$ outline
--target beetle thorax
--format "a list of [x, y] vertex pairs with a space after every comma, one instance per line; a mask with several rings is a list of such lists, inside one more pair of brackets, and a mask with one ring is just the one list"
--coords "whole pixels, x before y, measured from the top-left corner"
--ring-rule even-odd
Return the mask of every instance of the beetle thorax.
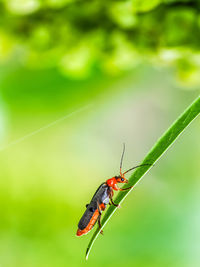
[[110, 187], [114, 188], [117, 182], [116, 178], [114, 177], [109, 179], [106, 181], [106, 184]]

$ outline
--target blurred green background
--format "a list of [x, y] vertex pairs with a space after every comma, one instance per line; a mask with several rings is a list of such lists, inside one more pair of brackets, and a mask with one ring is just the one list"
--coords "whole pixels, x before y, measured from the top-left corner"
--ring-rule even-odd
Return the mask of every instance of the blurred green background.
[[75, 236], [78, 222], [93, 194], [100, 183], [118, 173], [123, 141], [126, 145], [124, 169], [137, 165], [160, 136], [199, 93], [200, 77], [200, 1], [152, 0], [105, 1], [57, 0], [0, 0], [0, 187], [0, 266], [7, 267], [100, 266], [156, 266], [195, 267], [200, 266], [200, 211], [199, 207], [200, 197], [200, 144], [199, 140], [200, 120], [196, 119], [129, 196], [105, 227], [104, 236], [100, 236], [94, 246], [87, 263], [84, 257], [86, 248], [93, 232], [79, 238]]

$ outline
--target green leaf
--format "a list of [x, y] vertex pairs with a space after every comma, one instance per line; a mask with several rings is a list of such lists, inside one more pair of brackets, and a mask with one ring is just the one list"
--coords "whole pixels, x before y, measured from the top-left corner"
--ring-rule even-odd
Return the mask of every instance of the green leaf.
[[[181, 115], [170, 127], [161, 137], [156, 143], [144, 159], [141, 164], [154, 164], [174, 142], [176, 139], [192, 121], [196, 117], [197, 117], [200, 112], [200, 96], [198, 96], [196, 100], [184, 111]], [[132, 186], [137, 184], [141, 179], [153, 166], [146, 166], [137, 169], [132, 175], [129, 180], [129, 184]], [[117, 209], [115, 206], [110, 206], [102, 220], [102, 230], [106, 224], [111, 217]], [[97, 228], [90, 241], [86, 251], [86, 259], [88, 259], [89, 254], [94, 243], [100, 232], [100, 228]], [[125, 198], [131, 191], [131, 190], [119, 192], [115, 200], [115, 203], [121, 203]]]
[[158, 6], [161, 2], [161, 0], [150, 0], [152, 1], [146, 0], [131, 0], [133, 8], [134, 11], [137, 12], [145, 12], [149, 11]]

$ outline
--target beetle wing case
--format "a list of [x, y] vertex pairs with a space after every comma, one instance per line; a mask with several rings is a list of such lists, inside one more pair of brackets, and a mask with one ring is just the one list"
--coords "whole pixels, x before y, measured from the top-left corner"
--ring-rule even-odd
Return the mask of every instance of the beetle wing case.
[[88, 204], [86, 210], [84, 213], [82, 217], [79, 222], [78, 227], [81, 230], [83, 230], [91, 223], [92, 217], [94, 220], [93, 216], [96, 215], [95, 218], [94, 222], [92, 226], [92, 228], [95, 224], [99, 215], [98, 209], [98, 205], [102, 204], [102, 203], [106, 205], [107, 204], [109, 203], [109, 187], [104, 183], [102, 184], [101, 184], [95, 193], [89, 205]]

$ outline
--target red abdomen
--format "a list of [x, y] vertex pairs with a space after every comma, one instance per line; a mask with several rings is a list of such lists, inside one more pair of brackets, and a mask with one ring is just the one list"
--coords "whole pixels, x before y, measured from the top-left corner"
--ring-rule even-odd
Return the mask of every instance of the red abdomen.
[[81, 230], [82, 229], [78, 229], [76, 235], [79, 236], [86, 234], [92, 229], [98, 218], [99, 214], [99, 212], [97, 208], [94, 212], [94, 213], [88, 224], [85, 228]]

